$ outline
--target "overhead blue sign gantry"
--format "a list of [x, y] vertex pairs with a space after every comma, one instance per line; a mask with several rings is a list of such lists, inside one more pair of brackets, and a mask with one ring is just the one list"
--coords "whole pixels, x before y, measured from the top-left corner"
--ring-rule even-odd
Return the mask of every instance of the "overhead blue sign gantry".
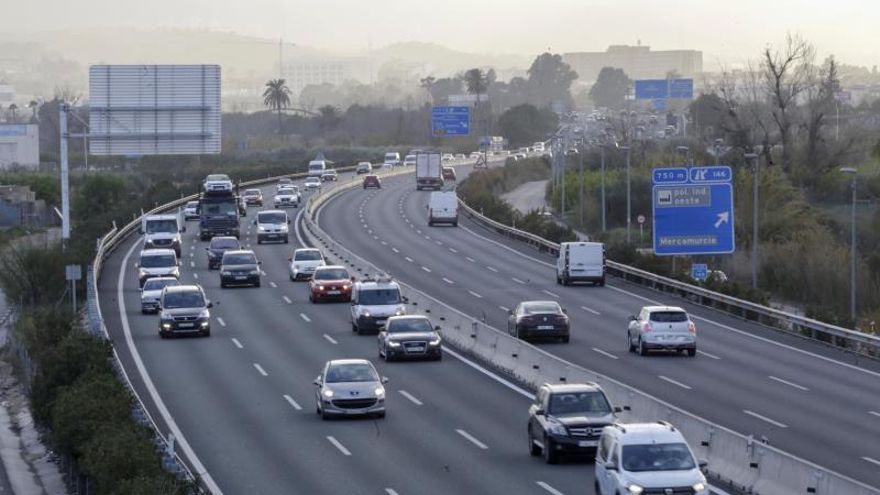
[[465, 136], [469, 134], [470, 114], [470, 109], [466, 106], [438, 106], [432, 108], [432, 133], [434, 137], [457, 136]]

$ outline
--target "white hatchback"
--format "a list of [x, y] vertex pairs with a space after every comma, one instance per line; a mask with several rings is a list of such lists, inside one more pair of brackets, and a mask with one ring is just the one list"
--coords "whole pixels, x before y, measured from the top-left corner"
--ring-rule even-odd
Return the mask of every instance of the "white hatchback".
[[318, 267], [325, 266], [326, 263], [320, 250], [312, 248], [295, 249], [293, 256], [289, 260], [289, 276], [291, 281], [296, 281], [302, 279], [308, 279], [312, 277]]

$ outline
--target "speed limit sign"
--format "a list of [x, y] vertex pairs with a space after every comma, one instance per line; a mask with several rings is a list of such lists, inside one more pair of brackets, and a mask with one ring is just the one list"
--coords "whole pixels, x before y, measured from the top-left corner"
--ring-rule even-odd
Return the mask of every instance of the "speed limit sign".
[[644, 224], [646, 220], [645, 216], [643, 215], [638, 215], [637, 218], [637, 222], [640, 224]]

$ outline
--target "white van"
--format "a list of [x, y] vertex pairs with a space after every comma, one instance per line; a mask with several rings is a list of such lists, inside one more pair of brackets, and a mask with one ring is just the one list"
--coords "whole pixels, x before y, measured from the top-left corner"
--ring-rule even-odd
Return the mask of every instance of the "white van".
[[556, 275], [557, 284], [569, 285], [573, 282], [591, 282], [595, 285], [605, 286], [605, 247], [603, 243], [593, 242], [565, 242], [560, 244], [560, 248], [557, 260]]
[[533, 142], [532, 150], [537, 153], [540, 153], [545, 151], [545, 147], [544, 142], [535, 142], [534, 144]]
[[313, 160], [309, 162], [308, 171], [308, 177], [316, 177], [320, 178], [324, 173], [326, 169], [326, 162], [323, 160]]
[[178, 215], [170, 214], [163, 214], [161, 215], [146, 215], [142, 217], [140, 231], [144, 236], [144, 249], [173, 249], [178, 257], [181, 255], [181, 237], [180, 233], [185, 232], [186, 228]]
[[457, 226], [458, 220], [458, 199], [456, 193], [452, 191], [436, 191], [431, 193], [427, 207], [428, 209], [428, 225], [432, 226], [437, 223], [448, 223], [453, 226]]
[[386, 152], [384, 156], [384, 164], [390, 164], [393, 166], [397, 166], [401, 165], [401, 160], [399, 152]]

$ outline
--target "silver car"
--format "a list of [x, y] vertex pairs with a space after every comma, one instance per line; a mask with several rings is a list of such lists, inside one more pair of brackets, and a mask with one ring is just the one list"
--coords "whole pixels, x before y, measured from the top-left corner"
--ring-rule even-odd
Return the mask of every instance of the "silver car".
[[320, 250], [312, 248], [295, 249], [293, 256], [289, 260], [289, 276], [291, 281], [296, 281], [302, 279], [308, 279], [312, 277], [317, 268], [326, 265], [324, 258]]
[[334, 416], [372, 415], [381, 418], [385, 418], [385, 401], [386, 393], [384, 385], [389, 379], [380, 376], [371, 362], [364, 359], [342, 359], [327, 361], [321, 373], [313, 382], [316, 386], [316, 411], [324, 419]]
[[146, 280], [141, 290], [141, 301], [142, 313], [157, 313], [159, 310], [159, 300], [161, 296], [163, 288], [167, 286], [175, 286], [180, 284], [177, 278], [173, 277], [154, 277]]
[[630, 352], [637, 352], [641, 355], [646, 355], [649, 350], [661, 350], [686, 351], [688, 355], [692, 357], [696, 355], [697, 343], [696, 326], [690, 319], [686, 311], [679, 307], [659, 306], [644, 306], [638, 316], [631, 316], [627, 330], [628, 348]]

